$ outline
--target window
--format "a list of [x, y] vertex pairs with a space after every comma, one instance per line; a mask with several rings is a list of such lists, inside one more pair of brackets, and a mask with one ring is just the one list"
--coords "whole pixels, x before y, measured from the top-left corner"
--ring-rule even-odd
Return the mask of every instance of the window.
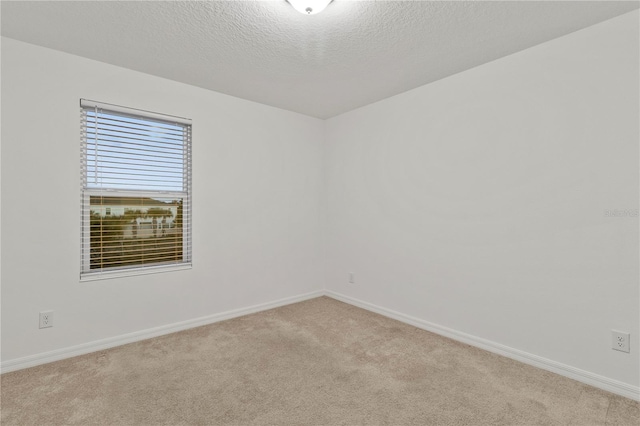
[[81, 186], [82, 226], [81, 280], [86, 280], [186, 268], [191, 266], [191, 124], [190, 120], [81, 99], [81, 158], [82, 182]]

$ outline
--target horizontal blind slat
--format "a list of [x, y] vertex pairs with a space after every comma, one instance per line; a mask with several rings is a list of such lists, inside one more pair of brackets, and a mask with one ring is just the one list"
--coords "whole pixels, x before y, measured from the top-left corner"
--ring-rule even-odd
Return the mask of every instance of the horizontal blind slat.
[[130, 177], [141, 177], [158, 178], [168, 182], [174, 182], [178, 181], [182, 184], [182, 172], [166, 171], [131, 169], [127, 169], [116, 167], [103, 166], [98, 172], [102, 178], [109, 177], [116, 179]]
[[131, 163], [119, 161], [106, 161], [102, 160], [102, 169], [136, 170], [140, 171], [145, 170], [149, 172], [156, 171], [162, 171], [164, 170], [168, 173], [179, 173], [182, 177], [184, 168], [181, 166], [168, 166], [149, 164], [145, 164]]
[[166, 164], [170, 165], [181, 164], [185, 163], [182, 161], [178, 161], [177, 162], [178, 158], [159, 156], [157, 155], [151, 156], [144, 154], [139, 153], [135, 153], [127, 154], [127, 158], [122, 155], [116, 155], [120, 153], [116, 151], [96, 154], [95, 151], [92, 153], [87, 153], [88, 162], [94, 161], [92, 162], [98, 161], [98, 159], [107, 158], [113, 158], [123, 160], [144, 162], [144, 161], [156, 163], [161, 164], [159, 165]]
[[88, 114], [85, 120], [91, 123], [102, 123], [110, 126], [141, 130], [152, 129], [159, 133], [181, 136], [184, 132], [183, 126], [170, 125], [166, 125], [156, 122], [149, 124], [142, 122], [137, 122], [133, 120], [125, 120], [112, 116], [96, 116], [92, 114]]
[[[180, 146], [184, 139], [182, 138], [176, 138], [166, 137], [150, 133], [130, 132], [126, 132], [121, 129], [98, 126], [94, 127], [90, 127], [96, 130], [95, 134], [102, 138], [107, 137], [117, 137], [129, 140], [137, 140], [157, 144], [173, 146]], [[87, 135], [90, 137], [93, 135]]]
[[87, 140], [87, 147], [90, 149], [94, 149], [97, 147], [111, 147], [136, 151], [139, 150], [155, 152], [161, 152], [167, 154], [180, 155], [184, 155], [184, 146], [176, 144], [163, 144], [148, 140], [136, 139], [124, 137], [119, 137], [114, 135], [106, 134], [99, 135], [94, 134], [86, 136]]
[[148, 138], [136, 137], [128, 133], [109, 131], [104, 131], [98, 132], [96, 128], [96, 132], [87, 135], [88, 140], [108, 140], [110, 139], [118, 142], [130, 144], [136, 144], [144, 146], [152, 146], [160, 149], [166, 146], [165, 150], [181, 145], [165, 140], [155, 140], [152, 138]]
[[109, 132], [115, 132], [127, 134], [133, 134], [155, 139], [174, 141], [173, 143], [178, 143], [184, 141], [184, 132], [181, 128], [175, 130], [151, 126], [138, 125], [135, 123], [124, 123], [116, 120], [86, 119], [87, 127], [97, 130], [98, 133]]

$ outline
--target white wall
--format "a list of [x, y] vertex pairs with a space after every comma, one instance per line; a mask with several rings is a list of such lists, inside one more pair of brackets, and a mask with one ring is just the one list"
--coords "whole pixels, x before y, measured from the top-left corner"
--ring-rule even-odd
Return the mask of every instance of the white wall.
[[[322, 289], [319, 210], [324, 121], [5, 38], [2, 41], [2, 362], [98, 340], [303, 294]], [[92, 282], [79, 283], [80, 221], [80, 124], [79, 101], [80, 97], [191, 118], [193, 122], [193, 266], [192, 270]], [[54, 310], [54, 328], [38, 330], [38, 311]]]
[[[327, 288], [350, 297], [634, 386], [639, 384], [640, 344], [638, 217], [605, 217], [605, 210], [639, 209], [638, 15], [637, 11], [328, 120], [326, 132], [327, 232]], [[612, 351], [610, 329], [631, 331], [632, 354]], [[355, 272], [356, 284], [348, 284], [348, 274]]]

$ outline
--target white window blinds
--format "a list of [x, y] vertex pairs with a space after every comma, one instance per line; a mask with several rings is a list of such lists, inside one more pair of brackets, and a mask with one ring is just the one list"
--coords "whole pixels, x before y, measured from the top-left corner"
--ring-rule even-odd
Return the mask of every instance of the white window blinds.
[[81, 100], [82, 239], [81, 278], [86, 279], [117, 275], [154, 272], [182, 266], [190, 266], [191, 260], [191, 120], [85, 100]]

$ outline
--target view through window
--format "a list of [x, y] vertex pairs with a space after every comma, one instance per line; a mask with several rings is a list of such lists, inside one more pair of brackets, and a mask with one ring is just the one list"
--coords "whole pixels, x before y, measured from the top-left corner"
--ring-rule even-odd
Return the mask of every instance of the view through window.
[[113, 197], [91, 196], [90, 201], [90, 269], [98, 269], [114, 267], [121, 267], [168, 262], [181, 262], [183, 258], [183, 199], [135, 197]]

